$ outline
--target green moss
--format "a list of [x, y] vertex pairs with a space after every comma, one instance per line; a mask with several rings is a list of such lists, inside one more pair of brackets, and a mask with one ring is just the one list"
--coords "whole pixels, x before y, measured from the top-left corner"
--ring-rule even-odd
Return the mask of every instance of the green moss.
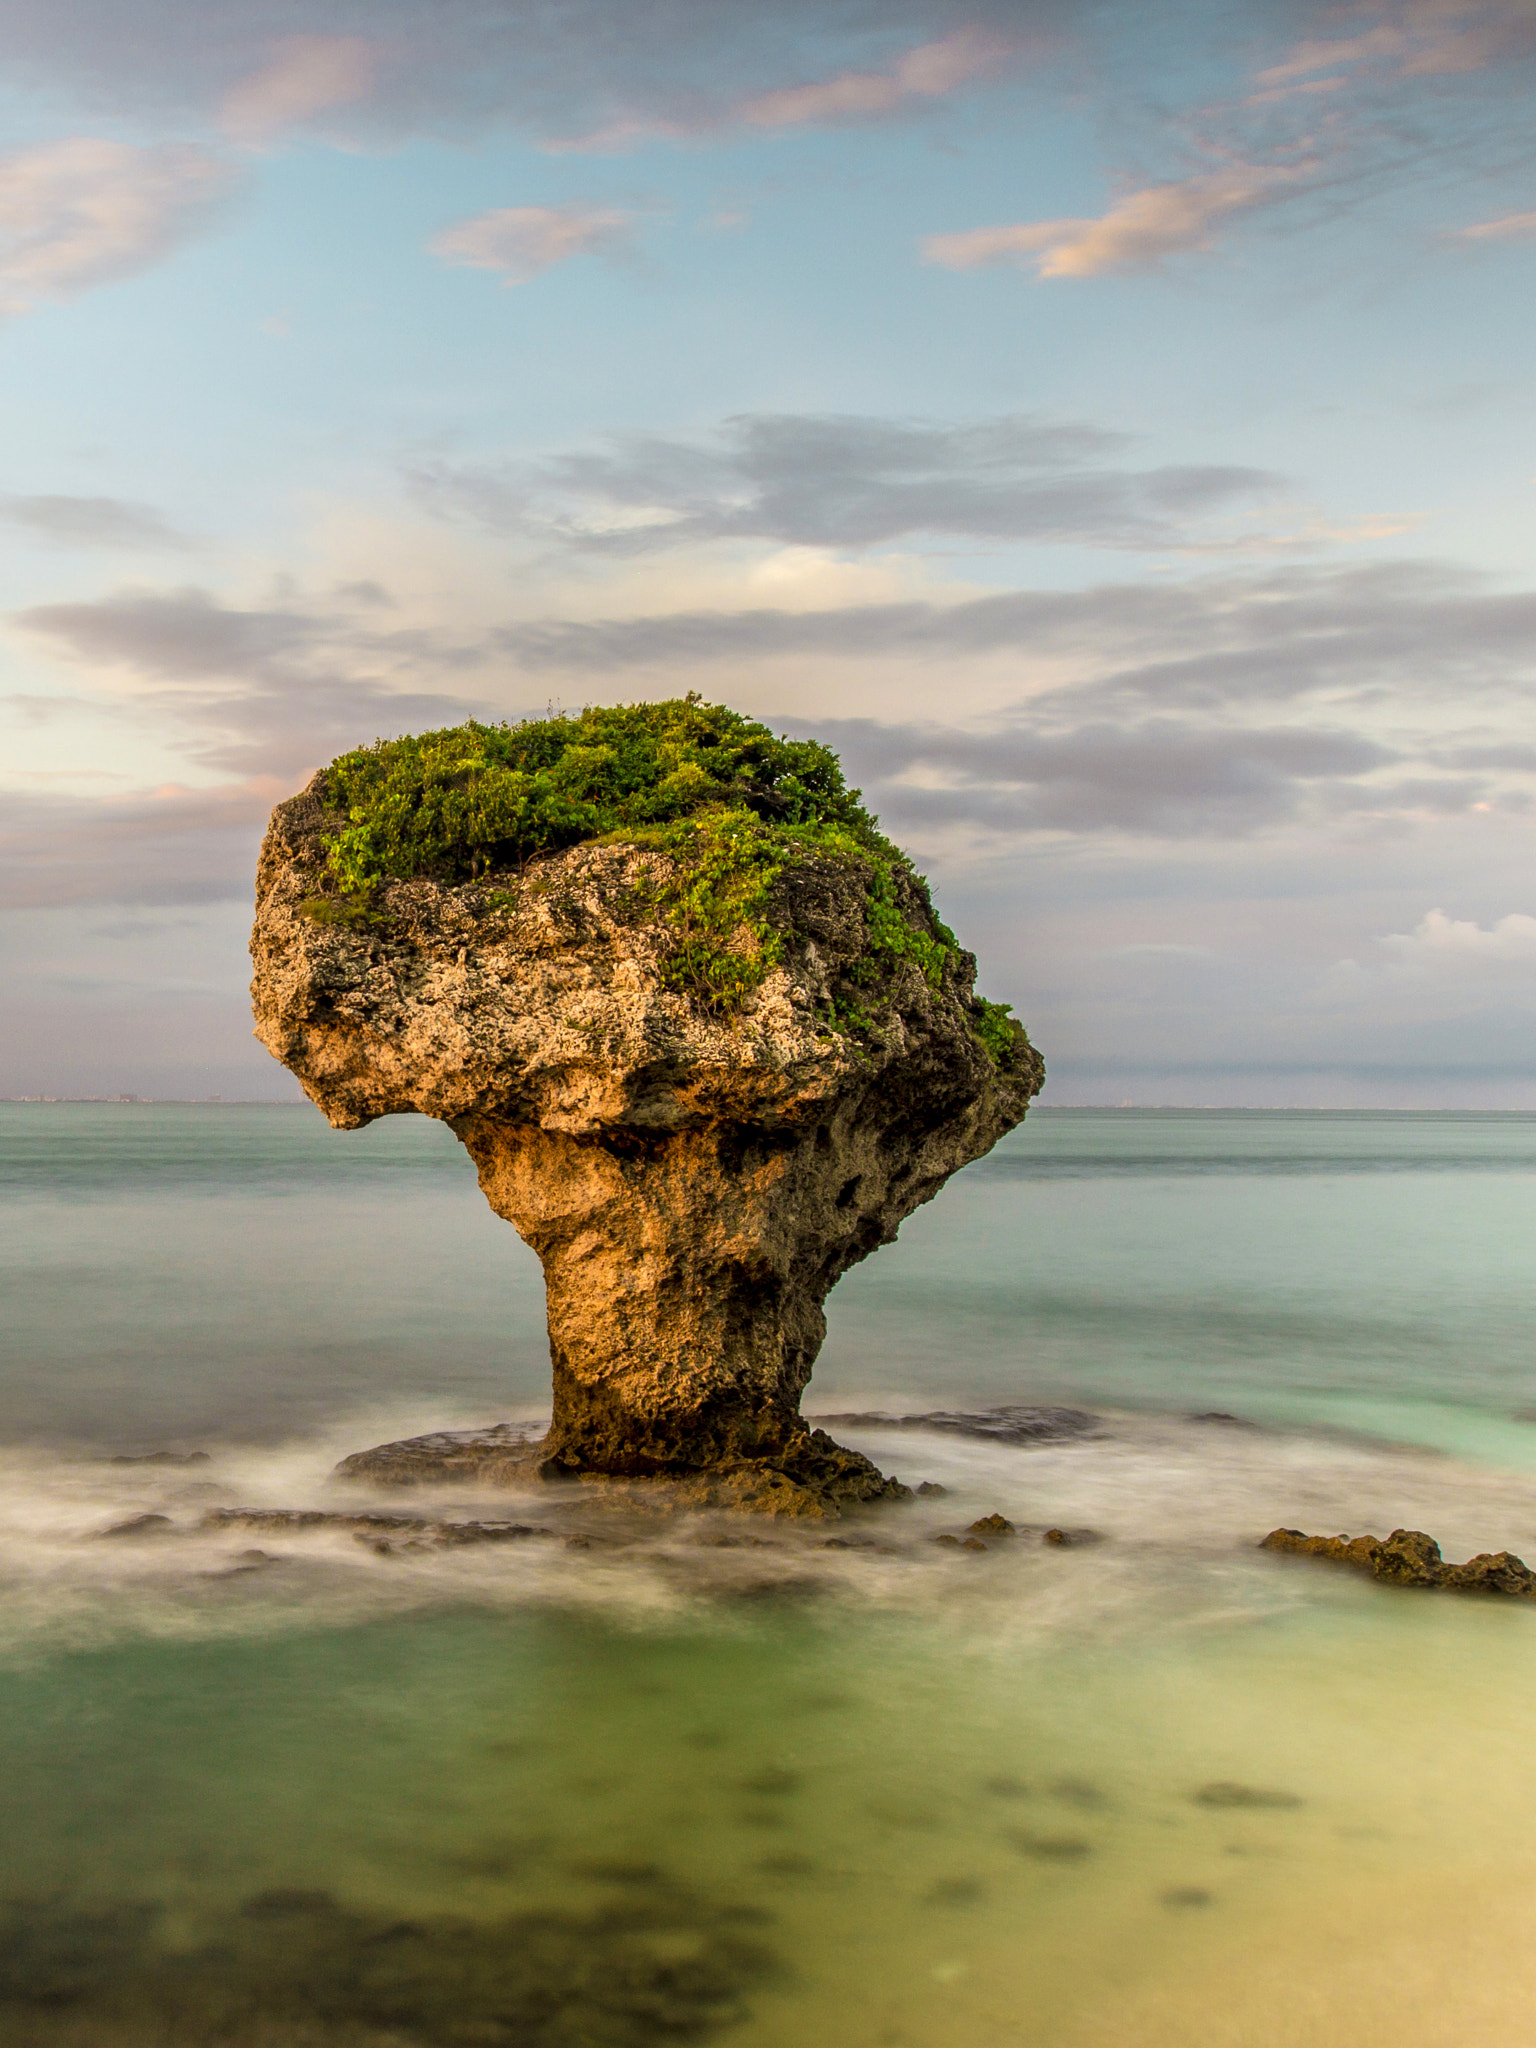
[[344, 925], [354, 927], [366, 927], [378, 921], [369, 896], [323, 895], [310, 895], [299, 904], [299, 914], [316, 925]]
[[[316, 921], [367, 922], [384, 884], [423, 875], [454, 883], [519, 865], [536, 855], [592, 840], [649, 845], [672, 856], [676, 876], [659, 888], [650, 908], [675, 936], [664, 979], [721, 1016], [734, 1016], [782, 956], [783, 937], [774, 920], [775, 885], [788, 866], [821, 856], [856, 863], [867, 878], [868, 950], [853, 979], [870, 992], [887, 983], [898, 961], [911, 961], [938, 991], [955, 938], [936, 918], [912, 917], [903, 880], [922, 881], [846, 783], [835, 754], [819, 743], [778, 738], [763, 725], [692, 695], [684, 699], [589, 710], [512, 725], [476, 723], [374, 744], [342, 755], [325, 771], [324, 794], [345, 819], [327, 855], [330, 892], [303, 906]], [[874, 1027], [864, 1004], [851, 994], [839, 1004], [836, 1028], [862, 1034]], [[994, 1058], [1002, 1037], [986, 1022], [977, 1031]], [[496, 890], [493, 905], [507, 908], [513, 899]]]
[[1022, 1062], [1022, 1055], [1027, 1042], [1022, 1026], [1012, 1014], [1012, 1005], [977, 996], [975, 1003], [981, 1014], [973, 1027], [997, 1069], [1003, 1072], [1017, 1071]]

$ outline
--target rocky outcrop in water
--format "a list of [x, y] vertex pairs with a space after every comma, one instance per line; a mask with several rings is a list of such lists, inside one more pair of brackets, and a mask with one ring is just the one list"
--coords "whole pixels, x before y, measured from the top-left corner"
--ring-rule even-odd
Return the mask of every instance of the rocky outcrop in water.
[[1339, 1562], [1370, 1573], [1387, 1582], [1407, 1586], [1536, 1598], [1536, 1575], [1509, 1551], [1478, 1554], [1459, 1566], [1444, 1562], [1438, 1542], [1421, 1531], [1397, 1529], [1387, 1538], [1309, 1536], [1298, 1530], [1279, 1528], [1264, 1538], [1260, 1547]]
[[[894, 1491], [870, 1463], [803, 1422], [798, 1405], [826, 1330], [823, 1301], [841, 1274], [895, 1236], [901, 1221], [1020, 1120], [1043, 1078], [1042, 1062], [1018, 1029], [999, 1061], [982, 1040], [971, 955], [948, 948], [936, 983], [914, 959], [898, 959], [871, 985], [869, 880], [855, 860], [807, 857], [789, 864], [775, 887], [781, 956], [737, 1016], [721, 1017], [668, 980], [677, 937], [653, 907], [674, 873], [670, 855], [632, 844], [583, 843], [472, 882], [395, 881], [362, 918], [336, 917], [324, 870], [335, 819], [317, 783], [275, 811], [260, 858], [253, 951], [256, 1034], [339, 1129], [408, 1110], [445, 1120], [472, 1154], [486, 1197], [540, 1255], [546, 1282], [555, 1412], [539, 1456], [548, 1473], [702, 1480], [706, 1498], [811, 1514]], [[919, 881], [897, 876], [898, 914], [923, 937], [939, 929]], [[351, 1465], [362, 1476], [428, 1476], [394, 1445]], [[506, 1444], [486, 1448], [512, 1465], [529, 1457]]]

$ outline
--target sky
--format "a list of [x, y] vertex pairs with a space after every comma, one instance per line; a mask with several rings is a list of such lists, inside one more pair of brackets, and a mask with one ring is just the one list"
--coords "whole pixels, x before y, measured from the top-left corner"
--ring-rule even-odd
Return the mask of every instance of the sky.
[[980, 961], [980, 990], [1013, 1003], [1047, 1058], [1047, 1103], [1536, 1109], [1536, 124], [1536, 0], [1124, 6], [1077, 0], [183, 0], [0, 0], [0, 1093], [297, 1100], [297, 1086], [250, 1037], [247, 943], [256, 851], [268, 812], [338, 752], [384, 734], [696, 691], [831, 746]]

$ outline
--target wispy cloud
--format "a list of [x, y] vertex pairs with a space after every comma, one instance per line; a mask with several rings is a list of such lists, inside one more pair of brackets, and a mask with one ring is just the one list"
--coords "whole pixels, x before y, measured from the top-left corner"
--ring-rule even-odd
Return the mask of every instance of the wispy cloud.
[[561, 206], [526, 206], [493, 210], [448, 227], [430, 240], [429, 251], [454, 266], [499, 272], [507, 286], [525, 283], [572, 258], [584, 255], [616, 255], [632, 247], [632, 214], [617, 209], [570, 204]]
[[747, 94], [722, 104], [704, 101], [662, 117], [635, 111], [611, 118], [589, 132], [545, 143], [555, 152], [613, 152], [651, 139], [695, 137], [737, 127], [773, 130], [875, 121], [898, 114], [926, 101], [941, 99], [982, 78], [999, 76], [1018, 56], [1018, 42], [972, 22], [939, 39], [913, 47], [884, 69], [844, 69], [802, 82]]
[[169, 905], [248, 899], [256, 845], [270, 808], [288, 790], [278, 779], [258, 778], [199, 790], [176, 785], [103, 799], [9, 790], [0, 792], [0, 909], [56, 908], [68, 904]]
[[1398, 60], [1405, 54], [1406, 40], [1402, 26], [1384, 22], [1358, 35], [1334, 38], [1307, 38], [1294, 45], [1280, 61], [1256, 72], [1254, 82], [1260, 90], [1283, 88], [1325, 72], [1338, 73], [1377, 59]]
[[1275, 202], [1308, 176], [1312, 166], [1259, 166], [1237, 165], [1172, 183], [1150, 186], [1126, 195], [1098, 218], [1065, 218], [995, 226], [929, 236], [922, 245], [926, 261], [959, 271], [1017, 259], [1032, 259], [1041, 278], [1082, 278], [1154, 266], [1168, 256], [1212, 247], [1217, 227], [1234, 216]]
[[220, 120], [243, 142], [323, 117], [327, 132], [372, 139], [517, 128], [542, 136], [587, 136], [630, 120], [636, 129], [687, 132], [741, 125], [736, 110], [786, 95], [823, 93], [823, 104], [785, 102], [789, 121], [869, 118], [923, 104], [988, 73], [996, 51], [1063, 41], [1080, 11], [1075, 0], [853, 0], [565, 0], [555, 7], [532, 0], [333, 0], [324, 7], [287, 0], [198, 0], [196, 33], [188, 33], [186, 0], [70, 0], [66, 6], [30, 3], [7, 10], [6, 58], [55, 90], [129, 115]]
[[1386, 935], [1378, 943], [1396, 968], [1420, 975], [1455, 976], [1517, 973], [1524, 979], [1536, 977], [1536, 915], [1509, 913], [1486, 928], [1471, 920], [1455, 919], [1439, 908], [1429, 911], [1412, 932]]
[[715, 435], [694, 440], [639, 435], [530, 464], [425, 464], [412, 473], [415, 489], [430, 509], [500, 531], [561, 540], [598, 552], [637, 553], [725, 539], [756, 539], [811, 546], [870, 547], [920, 533], [985, 539], [1163, 548], [1194, 532], [1199, 521], [1274, 491], [1281, 481], [1269, 473], [1233, 465], [1130, 468], [1106, 459], [1125, 450], [1125, 440], [1095, 427], [1013, 415], [954, 424], [841, 415], [751, 415], [725, 422]]
[[822, 79], [748, 96], [734, 106], [731, 117], [753, 127], [774, 128], [872, 118], [892, 113], [912, 101], [946, 96], [980, 76], [996, 72], [1015, 53], [1006, 40], [972, 25], [942, 39], [908, 50], [893, 67], [883, 71], [844, 71]]
[[37, 636], [93, 676], [103, 691], [103, 707], [178, 735], [186, 756], [203, 767], [290, 781], [365, 737], [449, 723], [486, 711], [485, 701], [443, 685], [480, 662], [488, 650], [447, 633], [378, 630], [376, 598], [343, 592], [314, 604], [228, 605], [201, 589], [128, 590], [94, 600], [38, 606], [13, 615], [14, 625]]
[[97, 137], [75, 137], [0, 158], [0, 318], [29, 311], [41, 300], [63, 300], [147, 269], [204, 227], [237, 186], [239, 176], [230, 165], [198, 146], [163, 144], [144, 148]]
[[103, 496], [0, 494], [0, 519], [31, 532], [46, 541], [64, 546], [143, 551], [186, 551], [192, 544], [150, 506]]
[[313, 116], [366, 99], [373, 90], [382, 54], [379, 44], [354, 36], [300, 34], [282, 38], [271, 45], [266, 62], [225, 92], [220, 109], [223, 128], [233, 141], [256, 144]]
[[1288, 822], [1317, 801], [1373, 806], [1368, 776], [1397, 762], [1397, 752], [1358, 732], [1335, 726], [1281, 725], [1245, 729], [1198, 719], [1153, 716], [1129, 725], [1090, 717], [1074, 721], [1062, 702], [970, 728], [845, 722], [817, 729], [842, 750], [884, 816], [912, 832], [957, 824], [1009, 837], [1046, 833], [1155, 839], [1248, 838]]
[[[0, 836], [0, 903], [195, 903], [243, 896], [264, 809], [307, 771], [360, 739], [541, 706], [562, 670], [583, 698], [676, 693], [687, 680], [835, 747], [891, 831], [928, 858], [999, 876], [1048, 853], [1058, 892], [1072, 874], [1136, 874], [1131, 893], [1172, 875], [1170, 902], [1185, 901], [1194, 867], [1308, 857], [1326, 845], [1355, 873], [1372, 842], [1402, 848], [1460, 831], [1519, 833], [1536, 777], [1528, 730], [1536, 598], [1419, 563], [1400, 569], [1286, 570], [1053, 591], [1012, 591], [950, 603], [865, 604], [812, 612], [714, 612], [589, 621], [556, 618], [464, 633], [392, 627], [403, 611], [367, 585], [238, 605], [205, 591], [141, 589], [32, 610], [16, 622], [75, 664], [107, 716], [147, 725], [219, 782], [213, 791], [179, 788], [92, 799], [31, 793], [11, 803], [11, 837]], [[1519, 956], [1523, 927], [1497, 924], [1497, 945]], [[1389, 956], [1359, 932], [1332, 947]], [[1123, 929], [1145, 936], [1145, 905], [1138, 894]], [[875, 716], [834, 716], [830, 706], [880, 706]], [[1404, 938], [1419, 915], [1420, 895], [1402, 910]], [[797, 716], [774, 715], [787, 681]]]
[[[1195, 578], [1181, 583], [1104, 583], [1072, 591], [1016, 590], [954, 602], [873, 603], [814, 610], [693, 611], [624, 618], [532, 621], [502, 629], [498, 643], [529, 671], [616, 674], [654, 664], [669, 669], [820, 658], [952, 664], [1004, 655], [1023, 657], [1079, 678], [1063, 689], [1080, 715], [1137, 717], [1172, 708], [1203, 713], [1286, 704], [1313, 697], [1336, 707], [1418, 706], [1418, 715], [1495, 699], [1517, 714], [1524, 746], [1536, 652], [1536, 592], [1492, 589], [1486, 581], [1431, 561], [1346, 569], [1294, 568]], [[1502, 732], [1444, 740], [1437, 764], [1525, 774], [1530, 760]]]
[[1526, 211], [1473, 224], [1456, 231], [1462, 239], [1477, 241], [1525, 240], [1536, 238], [1536, 211]]
[[1355, 72], [1370, 68], [1403, 78], [1464, 76], [1530, 53], [1536, 46], [1536, 14], [1527, 0], [1378, 0], [1376, 5], [1358, 11], [1377, 15], [1376, 23], [1351, 36], [1303, 38], [1281, 60], [1258, 73], [1259, 85], [1281, 85], [1322, 72]]

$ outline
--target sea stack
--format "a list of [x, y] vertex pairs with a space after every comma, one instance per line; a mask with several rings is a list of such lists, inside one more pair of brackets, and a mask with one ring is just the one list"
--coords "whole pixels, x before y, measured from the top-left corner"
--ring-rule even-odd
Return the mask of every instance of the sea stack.
[[688, 699], [496, 727], [475, 724], [345, 754], [273, 814], [260, 857], [253, 945], [256, 1034], [339, 1130], [408, 1110], [446, 1121], [473, 1157], [486, 1198], [541, 1257], [546, 1281], [554, 1418], [538, 1454], [544, 1473], [690, 1481], [699, 1497], [814, 1515], [896, 1490], [870, 1463], [804, 1423], [798, 1407], [825, 1334], [824, 1299], [843, 1272], [895, 1237], [901, 1221], [1020, 1121], [1043, 1080], [1043, 1063], [1005, 1007], [974, 995], [975, 962], [938, 920], [921, 877], [880, 832], [824, 747], [782, 740], [734, 712]]

